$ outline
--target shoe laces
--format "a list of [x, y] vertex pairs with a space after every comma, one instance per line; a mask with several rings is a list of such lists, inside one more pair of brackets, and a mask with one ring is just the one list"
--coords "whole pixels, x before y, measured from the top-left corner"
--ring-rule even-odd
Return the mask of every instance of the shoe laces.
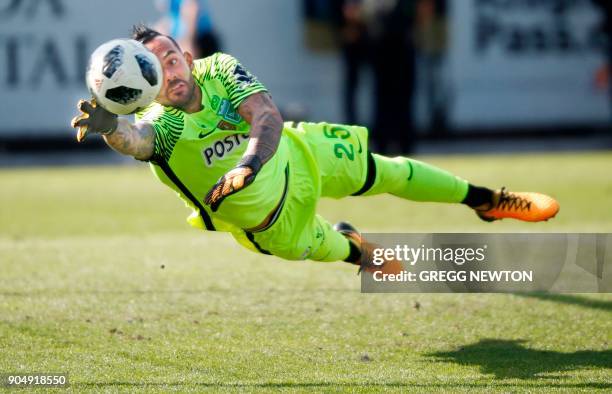
[[499, 201], [497, 205], [497, 209], [513, 210], [517, 211], [521, 210], [524, 211], [528, 211], [531, 209], [532, 201], [528, 199], [519, 196], [513, 193], [507, 191], [505, 187], [502, 187]]

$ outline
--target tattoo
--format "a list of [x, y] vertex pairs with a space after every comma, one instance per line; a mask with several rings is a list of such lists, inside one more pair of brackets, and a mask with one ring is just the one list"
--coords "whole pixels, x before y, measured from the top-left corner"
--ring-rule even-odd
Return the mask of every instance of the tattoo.
[[267, 93], [258, 93], [248, 97], [240, 106], [238, 109], [239, 114], [251, 125], [249, 143], [244, 155], [255, 155], [260, 159], [262, 163], [265, 163], [273, 156], [277, 149], [280, 141], [283, 124], [283, 120], [275, 104]]
[[143, 123], [132, 125], [125, 119], [119, 119], [117, 128], [114, 132], [103, 137], [109, 146], [120, 153], [132, 156], [140, 160], [145, 160], [150, 159], [153, 154], [155, 134], [153, 129], [149, 124]]
[[[255, 155], [261, 160], [262, 164], [267, 162], [275, 153], [280, 141], [283, 124], [283, 120], [275, 104], [267, 93], [257, 93], [250, 96], [242, 103], [238, 109], [239, 114], [251, 125], [249, 142], [244, 156]], [[132, 156], [140, 160], [146, 160], [151, 158], [154, 152], [155, 132], [151, 125], [145, 123], [131, 124], [125, 119], [119, 119], [116, 131], [103, 137], [109, 146], [120, 153]]]

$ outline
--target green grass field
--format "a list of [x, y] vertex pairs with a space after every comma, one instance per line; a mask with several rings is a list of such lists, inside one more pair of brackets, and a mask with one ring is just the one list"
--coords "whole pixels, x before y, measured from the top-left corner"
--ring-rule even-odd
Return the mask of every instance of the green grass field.
[[[612, 390], [612, 294], [535, 296], [466, 294], [361, 294], [355, 268], [342, 263], [287, 262], [242, 250], [228, 235], [203, 233], [188, 227], [184, 220], [189, 210], [143, 166], [0, 170], [0, 372], [68, 372], [72, 391], [186, 392], [191, 391], [358, 391], [480, 391], [484, 392]], [[612, 153], [588, 154], [422, 157], [478, 184], [544, 191], [560, 199], [561, 211], [556, 219], [543, 224], [482, 223], [465, 207], [412, 203], [386, 196], [321, 202], [320, 211], [332, 221], [347, 218], [363, 230], [415, 232], [512, 231], [612, 232]]]

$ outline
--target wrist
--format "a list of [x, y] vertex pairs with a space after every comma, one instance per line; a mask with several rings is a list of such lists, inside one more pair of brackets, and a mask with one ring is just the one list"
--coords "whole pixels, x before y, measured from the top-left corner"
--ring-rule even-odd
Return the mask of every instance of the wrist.
[[247, 155], [242, 157], [242, 159], [238, 162], [237, 167], [248, 167], [252, 169], [253, 173], [258, 173], [263, 165], [261, 159], [256, 155]]
[[100, 133], [101, 134], [105, 136], [108, 136], [112, 134], [117, 130], [118, 126], [118, 116], [114, 114], [112, 114], [112, 119], [110, 122], [109, 127], [104, 130], [101, 130]]

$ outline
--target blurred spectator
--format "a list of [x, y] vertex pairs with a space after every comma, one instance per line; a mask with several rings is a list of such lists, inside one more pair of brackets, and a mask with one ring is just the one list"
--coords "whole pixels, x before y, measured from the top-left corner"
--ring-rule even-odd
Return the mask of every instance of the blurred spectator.
[[447, 93], [445, 87], [443, 75], [443, 66], [447, 45], [446, 0], [418, 0], [417, 5], [415, 37], [415, 42], [417, 49], [419, 66], [419, 72], [422, 76], [423, 86], [427, 110], [427, 126], [431, 135], [442, 135], [446, 130], [446, 121]]
[[196, 46], [199, 51], [199, 57], [205, 57], [213, 54], [221, 50], [221, 47], [219, 38], [213, 27], [212, 18], [208, 4], [208, 0], [199, 0], [198, 16], [195, 43], [196, 41]]
[[374, 123], [371, 134], [374, 142], [381, 153], [390, 153], [395, 143], [403, 153], [409, 153], [413, 150], [415, 137], [413, 119], [413, 103], [415, 79], [415, 53], [413, 33], [414, 9], [414, 0], [362, 0], [362, 7], [364, 20], [371, 42], [371, 56], [374, 73], [375, 90], [374, 95]]
[[357, 115], [356, 104], [356, 95], [360, 82], [360, 73], [368, 61], [368, 40], [366, 27], [362, 15], [362, 0], [342, 0], [340, 33], [345, 76], [343, 83], [343, 106], [345, 114], [345, 121], [349, 124], [358, 124], [359, 120]]
[[214, 30], [207, 0], [155, 0], [159, 8], [166, 15], [156, 24], [156, 29], [162, 33], [170, 35], [176, 40], [183, 49], [192, 53], [196, 59], [208, 56], [220, 50], [220, 46], [218, 37]]
[[612, 70], [612, 0], [593, 0], [596, 5], [601, 9], [603, 18], [602, 23], [603, 30], [606, 36], [606, 49], [607, 63], [599, 74], [599, 79], [605, 82], [609, 90], [608, 94], [610, 95], [611, 111], [611, 117], [612, 115], [612, 76], [611, 78]]

